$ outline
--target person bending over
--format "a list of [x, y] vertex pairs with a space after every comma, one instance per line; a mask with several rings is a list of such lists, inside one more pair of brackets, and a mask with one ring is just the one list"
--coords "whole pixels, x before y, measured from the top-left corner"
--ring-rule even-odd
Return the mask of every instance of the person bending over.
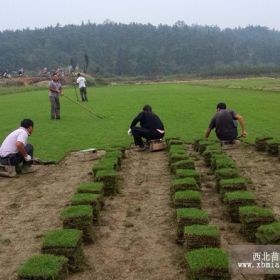
[[[156, 139], [160, 139], [164, 137], [165, 132], [164, 130], [164, 126], [162, 122], [158, 116], [152, 112], [152, 107], [149, 105], [145, 105], [143, 108], [142, 112], [139, 113], [133, 120], [128, 131], [128, 134], [132, 135], [134, 138], [134, 142], [137, 147], [138, 145], [138, 151], [145, 150], [145, 148], [144, 143], [142, 138], [146, 139], [147, 141]], [[135, 125], [139, 124], [137, 123], [140, 123], [140, 127]]]
[[205, 133], [205, 137], [208, 138], [211, 132], [211, 130], [215, 128], [216, 135], [219, 140], [223, 142], [228, 142], [226, 143], [230, 144], [234, 143], [238, 135], [237, 125], [237, 121], [239, 122], [242, 130], [241, 136], [246, 138], [247, 133], [245, 127], [244, 120], [242, 116], [238, 114], [231, 110], [226, 109], [226, 104], [224, 103], [218, 103], [216, 109], [216, 113], [212, 119]]
[[17, 173], [30, 173], [36, 170], [32, 167], [33, 150], [33, 146], [27, 143], [28, 138], [32, 133], [34, 125], [33, 121], [29, 119], [25, 119], [21, 121], [20, 127], [9, 134], [5, 139], [2, 144], [0, 148], [0, 163], [4, 165], [11, 165], [16, 167]]

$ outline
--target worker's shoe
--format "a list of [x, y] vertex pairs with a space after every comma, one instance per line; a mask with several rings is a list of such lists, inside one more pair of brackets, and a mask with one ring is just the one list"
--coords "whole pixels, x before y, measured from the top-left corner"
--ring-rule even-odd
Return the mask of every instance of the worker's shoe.
[[17, 175], [16, 171], [15, 166], [8, 165], [4, 165], [0, 164], [0, 176], [6, 177], [10, 177], [11, 178], [16, 176]]
[[26, 165], [24, 166], [23, 166], [21, 170], [21, 174], [26, 174], [35, 172], [39, 169], [37, 167], [30, 165]]
[[144, 146], [140, 146], [136, 148], [135, 151], [140, 152], [146, 151], [148, 149]]

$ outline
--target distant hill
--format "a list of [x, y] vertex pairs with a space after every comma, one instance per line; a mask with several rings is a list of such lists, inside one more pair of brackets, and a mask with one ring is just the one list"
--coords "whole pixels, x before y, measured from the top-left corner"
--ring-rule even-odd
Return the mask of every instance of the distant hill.
[[59, 26], [32, 30], [27, 29], [20, 31], [5, 31], [0, 33], [0, 70], [6, 70], [11, 71], [22, 67], [26, 70], [38, 72], [45, 67], [52, 70], [59, 66], [66, 68], [70, 65], [89, 72], [106, 76], [139, 76], [154, 77], [158, 76], [196, 73], [203, 74], [242, 74], [274, 72], [280, 72], [280, 32], [260, 26], [222, 30], [217, 27], [196, 25], [190, 26], [186, 25], [181, 21], [172, 26], [164, 25], [155, 26], [150, 24], [120, 24], [108, 22], [103, 24], [91, 24]]

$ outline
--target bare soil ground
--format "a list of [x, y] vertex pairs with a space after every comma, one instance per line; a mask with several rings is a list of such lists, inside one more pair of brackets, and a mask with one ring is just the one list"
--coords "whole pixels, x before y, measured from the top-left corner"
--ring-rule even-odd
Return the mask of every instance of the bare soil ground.
[[183, 258], [183, 249], [175, 243], [176, 234], [175, 215], [175, 210], [170, 207], [169, 203], [170, 177], [166, 152], [160, 152], [153, 153], [147, 152], [137, 152], [130, 150], [123, 164], [120, 179], [121, 193], [117, 196], [110, 200], [106, 200], [104, 211], [101, 218], [101, 226], [96, 228], [96, 243], [85, 247], [86, 258], [88, 262], [88, 269], [81, 273], [74, 274], [68, 279], [75, 280], [107, 280], [111, 279], [126, 280], [180, 280], [186, 279]]

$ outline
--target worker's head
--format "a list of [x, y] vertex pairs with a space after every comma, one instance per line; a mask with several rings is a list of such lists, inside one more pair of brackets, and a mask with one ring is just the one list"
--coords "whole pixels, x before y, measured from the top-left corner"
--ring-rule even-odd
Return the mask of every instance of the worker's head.
[[143, 111], [148, 112], [152, 112], [152, 107], [150, 105], [146, 105], [143, 107]]
[[80, 77], [82, 75], [79, 73], [77, 73], [77, 77]]
[[22, 119], [20, 126], [26, 129], [27, 130], [29, 135], [31, 135], [31, 134], [33, 130], [34, 124], [32, 120], [30, 119], [24, 119], [23, 121]]
[[218, 103], [216, 108], [218, 112], [219, 111], [225, 109], [226, 109], [226, 104], [224, 103]]
[[59, 80], [59, 76], [55, 73], [54, 75], [53, 73], [52, 80], [54, 81], [58, 81]]

